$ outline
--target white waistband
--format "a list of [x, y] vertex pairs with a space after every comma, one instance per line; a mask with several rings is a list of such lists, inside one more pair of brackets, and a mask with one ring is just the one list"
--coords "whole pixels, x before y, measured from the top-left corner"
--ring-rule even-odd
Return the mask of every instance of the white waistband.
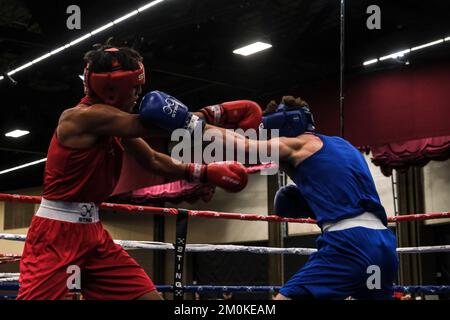
[[71, 202], [63, 201], [49, 200], [42, 198], [42, 200], [39, 208], [35, 215], [39, 217], [68, 222], [77, 223], [95, 223], [100, 221], [99, 216], [99, 209], [97, 205], [93, 203], [89, 203]]
[[324, 223], [322, 227], [323, 232], [339, 231], [355, 227], [361, 227], [378, 230], [386, 229], [386, 227], [378, 217], [371, 213], [366, 212], [362, 214], [355, 217], [350, 218], [341, 220], [334, 223]]

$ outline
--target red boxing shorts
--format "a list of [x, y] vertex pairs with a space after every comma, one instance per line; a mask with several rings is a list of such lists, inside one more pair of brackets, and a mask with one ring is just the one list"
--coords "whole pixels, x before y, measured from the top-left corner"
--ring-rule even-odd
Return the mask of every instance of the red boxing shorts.
[[56, 202], [43, 199], [43, 203], [34, 217], [27, 236], [20, 264], [19, 293], [17, 299], [39, 299], [43, 300], [64, 299], [71, 295], [69, 288], [73, 282], [74, 270], [79, 270], [80, 280], [80, 290], [84, 299], [123, 300], [136, 299], [149, 292], [156, 290], [155, 286], [143, 269], [122, 247], [114, 243], [111, 237], [98, 219], [98, 211], [85, 213], [61, 211], [56, 208], [43, 208], [43, 204]]

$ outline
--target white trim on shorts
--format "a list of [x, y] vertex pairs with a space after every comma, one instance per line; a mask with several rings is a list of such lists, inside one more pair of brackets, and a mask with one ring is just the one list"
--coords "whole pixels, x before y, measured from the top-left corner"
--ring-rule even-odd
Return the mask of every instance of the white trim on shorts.
[[100, 221], [99, 214], [99, 210], [98, 206], [94, 203], [89, 202], [85, 203], [81, 202], [73, 202], [54, 200], [49, 200], [42, 198], [42, 200], [39, 208], [35, 215], [39, 217], [55, 220], [74, 223], [95, 223]]
[[380, 230], [387, 229], [387, 228], [382, 222], [379, 218], [372, 213], [367, 212], [352, 218], [343, 219], [334, 223], [324, 223], [322, 226], [322, 232], [328, 232], [345, 230], [351, 228], [358, 227], [362, 227], [370, 229]]

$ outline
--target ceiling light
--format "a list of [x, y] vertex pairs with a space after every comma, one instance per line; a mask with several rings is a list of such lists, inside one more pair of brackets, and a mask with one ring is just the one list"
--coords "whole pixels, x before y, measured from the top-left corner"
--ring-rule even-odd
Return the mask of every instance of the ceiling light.
[[399, 57], [403, 57], [406, 54], [411, 52], [411, 49], [407, 49], [405, 50], [404, 50], [387, 55], [380, 58], [379, 60], [382, 61], [389, 59], [394, 59]]
[[135, 15], [139, 13], [139, 11], [137, 10], [135, 10], [131, 12], [113, 21], [114, 24], [117, 24]]
[[43, 60], [51, 56], [52, 55], [49, 51], [49, 53], [45, 54], [42, 56], [33, 60], [32, 63], [33, 64], [34, 64]]
[[0, 170], [0, 175], [3, 174], [13, 171], [17, 170], [30, 166], [38, 164], [46, 161], [47, 159], [48, 158], [45, 158], [21, 165], [11, 168], [1, 171]]
[[365, 66], [373, 64], [378, 62], [378, 59], [373, 59], [371, 60], [366, 61], [362, 64]]
[[443, 40], [445, 39], [441, 39], [436, 41], [431, 42], [415, 47], [411, 49], [411, 51], [415, 51], [418, 50], [432, 46], [439, 44], [445, 41]]
[[[379, 61], [383, 61], [389, 59], [395, 59], [401, 57], [402, 57], [406, 54], [411, 52], [420, 50], [425, 48], [443, 43], [445, 41], [450, 41], [450, 36], [445, 38], [430, 42], [412, 48], [386, 55], [380, 58], [379, 57]], [[363, 63], [364, 66], [375, 63], [374, 60], [369, 60]]]
[[72, 46], [78, 43], [83, 41], [88, 38], [91, 37], [91, 33], [88, 33], [81, 37], [70, 42], [69, 45]]
[[25, 64], [20, 67], [17, 68], [7, 73], [10, 76], [14, 74], [15, 74], [15, 73], [27, 68], [32, 65], [33, 65], [33, 62], [29, 62]]
[[107, 24], [102, 26], [103, 27], [100, 27], [91, 32], [91, 35], [94, 35], [103, 31], [113, 26], [114, 24], [115, 23], [111, 22]]
[[17, 129], [18, 130], [14, 130], [5, 134], [5, 136], [10, 137], [16, 138], [29, 134], [29, 131], [25, 130], [21, 130]]
[[[43, 55], [7, 73], [11, 75], [30, 67], [32, 65], [60, 52], [93, 36], [121, 22], [130, 18], [137, 14], [166, 0], [155, 0], [137, 9], [132, 11], [127, 14], [116, 19], [76, 39], [66, 44]], [[4, 76], [0, 76], [0, 81], [4, 79]]]
[[53, 55], [62, 51], [69, 47], [70, 46], [65, 46], [67, 45], [63, 46], [62, 46], [50, 52], [50, 55]]
[[271, 48], [272, 46], [271, 44], [260, 42], [256, 42], [251, 44], [237, 49], [233, 51], [234, 54], [238, 54], [241, 55], [246, 56], [265, 50]]
[[155, 0], [157, 1], [153, 1], [137, 9], [138, 12], [141, 12], [162, 2], [166, 0]]

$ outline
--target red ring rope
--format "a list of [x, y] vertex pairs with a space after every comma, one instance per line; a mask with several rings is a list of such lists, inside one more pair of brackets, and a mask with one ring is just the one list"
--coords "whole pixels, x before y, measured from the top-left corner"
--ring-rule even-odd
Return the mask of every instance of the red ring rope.
[[[284, 218], [273, 215], [244, 214], [240, 213], [227, 213], [211, 211], [189, 210], [188, 209], [189, 215], [208, 218], [217, 218], [239, 220], [256, 221], [279, 222], [305, 223], [314, 224], [317, 222], [313, 219], [309, 218], [304, 219]], [[118, 210], [128, 212], [137, 212], [176, 215], [179, 209], [173, 208], [165, 208], [146, 206], [125, 204], [103, 203], [99, 206], [105, 210]], [[439, 212], [437, 213], [427, 213], [419, 214], [403, 215], [392, 217], [388, 217], [388, 222], [395, 222], [414, 221], [435, 219], [444, 218], [450, 218], [450, 212]], [[34, 196], [11, 194], [6, 194], [0, 193], [0, 201], [19, 202], [24, 203], [39, 204], [41, 200], [41, 196]]]

